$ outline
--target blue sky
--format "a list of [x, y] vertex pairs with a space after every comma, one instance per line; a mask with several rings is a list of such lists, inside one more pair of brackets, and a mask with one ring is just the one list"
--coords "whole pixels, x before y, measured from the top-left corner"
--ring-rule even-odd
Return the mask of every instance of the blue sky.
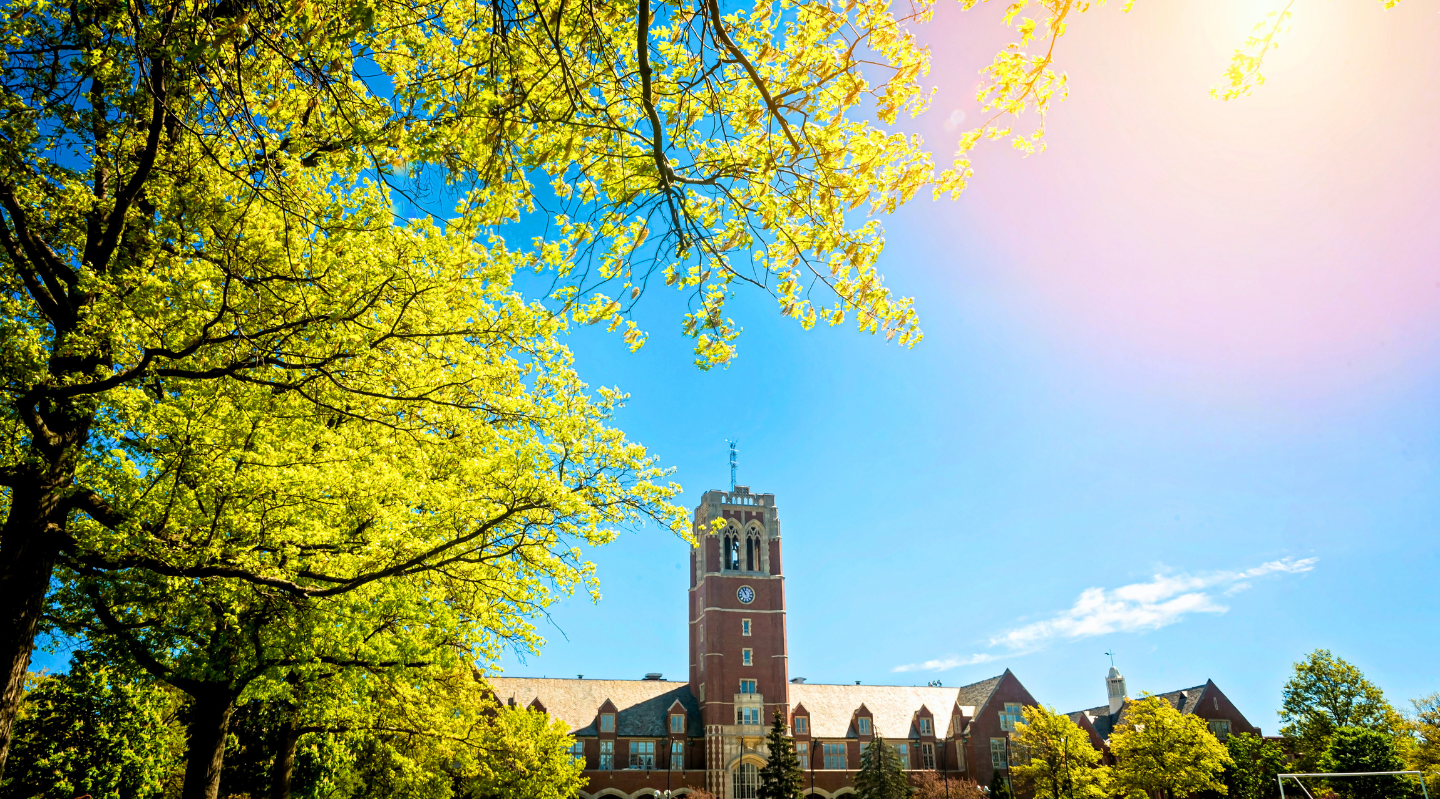
[[[1360, 666], [1396, 703], [1437, 690], [1437, 523], [1440, 519], [1440, 237], [1432, 230], [1438, 162], [1425, 143], [1438, 127], [1435, 112], [1395, 98], [1436, 96], [1435, 14], [1415, 4], [1391, 14], [1359, 3], [1306, 7], [1260, 94], [1225, 105], [1204, 96], [1243, 31], [1265, 11], [1253, 3], [1143, 3], [1128, 17], [1107, 11], [1067, 37], [1073, 96], [1050, 119], [1050, 152], [1027, 159], [999, 150], [982, 156], [979, 176], [959, 203], [916, 202], [888, 221], [884, 274], [896, 290], [916, 297], [927, 338], [910, 351], [843, 328], [806, 331], [776, 317], [768, 299], [740, 291], [733, 314], [745, 328], [735, 364], [700, 374], [677, 334], [680, 310], [661, 294], [642, 308], [651, 343], [632, 356], [617, 339], [590, 331], [571, 337], [582, 372], [592, 384], [618, 385], [633, 395], [617, 422], [674, 468], [691, 508], [702, 491], [727, 484], [726, 438], [740, 441], [740, 483], [777, 495], [784, 533], [792, 674], [820, 682], [965, 684], [1011, 668], [1039, 700], [1065, 711], [1102, 704], [1109, 648], [1136, 695], [1216, 681], [1266, 733], [1276, 732], [1279, 692], [1293, 662], [1320, 646]], [[505, 661], [507, 674], [636, 678], [649, 671], [685, 677], [686, 545], [647, 528], [595, 552], [604, 600], [571, 599], [555, 608], [542, 655]], [[943, 119], [975, 118], [965, 96], [996, 21], [941, 9], [934, 36], [938, 112], [916, 126], [932, 140], [946, 142]]]

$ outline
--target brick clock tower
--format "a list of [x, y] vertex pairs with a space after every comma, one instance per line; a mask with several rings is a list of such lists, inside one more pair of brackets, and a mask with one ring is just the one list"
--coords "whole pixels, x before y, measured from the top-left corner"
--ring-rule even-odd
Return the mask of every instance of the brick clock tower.
[[706, 788], [718, 796], [726, 796], [725, 775], [743, 764], [763, 765], [766, 752], [762, 741], [777, 709], [789, 718], [786, 626], [779, 518], [773, 494], [751, 494], [748, 487], [736, 486], [729, 492], [714, 490], [705, 493], [694, 513], [694, 531], [699, 544], [692, 551], [689, 597], [690, 689], [700, 706], [705, 733]]

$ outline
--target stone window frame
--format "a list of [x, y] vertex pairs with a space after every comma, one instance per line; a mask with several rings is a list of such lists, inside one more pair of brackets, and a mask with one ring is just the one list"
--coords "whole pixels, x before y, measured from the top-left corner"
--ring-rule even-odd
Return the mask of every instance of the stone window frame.
[[857, 734], [867, 736], [872, 735], [873, 727], [871, 716], [856, 716], [856, 724]]
[[933, 735], [933, 724], [931, 719], [927, 717], [920, 717], [918, 720], [918, 725], [919, 733], [923, 736]]
[[825, 741], [821, 743], [822, 762], [824, 770], [848, 770], [848, 745], [844, 742]]
[[685, 770], [684, 759], [684, 740], [672, 740], [670, 748], [669, 770], [674, 771], [681, 771]]
[[599, 741], [599, 761], [598, 766], [599, 770], [613, 770], [614, 764], [614, 740]]
[[749, 618], [741, 618], [742, 628], [742, 636], [747, 637], [752, 637], [752, 620]]
[[599, 719], [597, 726], [598, 731], [602, 733], [614, 733], [616, 720], [614, 713], [601, 713]]
[[670, 734], [679, 734], [685, 732], [685, 714], [671, 713], [669, 719], [669, 730]]
[[991, 766], [995, 769], [1009, 769], [1008, 756], [1008, 738], [990, 738]]
[[742, 658], [742, 666], [754, 666], [753, 648], [744, 648], [741, 650]]
[[935, 749], [932, 743], [925, 742], [920, 745], [921, 762], [920, 767], [925, 770], [935, 770], [936, 766]]
[[808, 716], [803, 714], [794, 716], [794, 732], [798, 735], [808, 735], [809, 731]]
[[628, 743], [628, 768], [632, 770], [654, 770], [656, 753], [655, 740], [651, 739], [630, 739]]

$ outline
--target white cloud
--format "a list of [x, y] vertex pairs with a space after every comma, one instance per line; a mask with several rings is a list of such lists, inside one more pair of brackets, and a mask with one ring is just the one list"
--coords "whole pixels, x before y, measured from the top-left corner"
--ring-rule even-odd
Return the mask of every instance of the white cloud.
[[926, 661], [922, 663], [908, 664], [895, 667], [891, 671], [898, 672], [923, 671], [943, 671], [966, 665], [971, 665], [993, 661], [1000, 656], [982, 653], [966, 656], [951, 656], [941, 659]]
[[[1047, 619], [1017, 627], [990, 639], [990, 647], [1004, 647], [1009, 655], [1020, 655], [1042, 648], [1053, 640], [1071, 640], [1115, 633], [1140, 632], [1157, 629], [1176, 623], [1193, 613], [1225, 613], [1229, 607], [1217, 602], [1209, 589], [1222, 589], [1225, 596], [1233, 596], [1251, 587], [1250, 580], [1273, 574], [1302, 573], [1312, 570], [1318, 558], [1294, 559], [1286, 558], [1241, 571], [1221, 571], [1198, 574], [1157, 574], [1151, 580], [1108, 590], [1096, 587], [1085, 589], [1071, 608]], [[894, 671], [941, 671], [996, 659], [997, 655], [983, 653], [964, 657], [955, 656], [895, 667]]]

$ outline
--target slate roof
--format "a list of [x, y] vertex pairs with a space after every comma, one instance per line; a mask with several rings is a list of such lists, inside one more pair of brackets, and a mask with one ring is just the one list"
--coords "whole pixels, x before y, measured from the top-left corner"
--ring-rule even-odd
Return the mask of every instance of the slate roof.
[[[686, 683], [675, 681], [492, 677], [487, 679], [499, 702], [527, 708], [536, 698], [549, 714], [565, 722], [572, 734], [593, 737], [599, 708], [608, 700], [616, 706], [616, 732], [619, 737], [666, 737], [668, 711], [676, 700], [687, 710], [688, 736], [703, 736], [698, 704]], [[888, 738], [906, 738], [919, 735], [913, 722], [922, 705], [933, 714], [937, 734], [943, 734], [957, 703], [968, 718], [984, 707], [1002, 680], [1004, 674], [957, 688], [853, 685], [791, 684], [789, 690], [792, 709], [803, 705], [811, 720], [811, 735], [818, 738], [856, 737], [850, 721], [862, 703], [871, 713], [875, 731]]]
[[851, 723], [855, 712], [863, 704], [871, 714], [875, 732], [887, 738], [919, 737], [914, 720], [923, 705], [933, 715], [937, 734], [943, 735], [956, 705], [961, 705], [967, 717], [971, 717], [988, 701], [1003, 677], [1002, 675], [959, 688], [852, 685], [794, 684], [790, 686], [791, 708], [803, 706], [810, 716], [811, 736], [818, 738], [853, 738], [857, 735]]
[[[1093, 708], [1068, 713], [1069, 718], [1079, 724], [1081, 714], [1090, 717], [1101, 739], [1108, 739], [1125, 713], [1125, 705], [1118, 714], [1110, 715], [1108, 704]], [[1200, 701], [1209, 683], [1202, 685], [1155, 695], [1163, 699], [1181, 713], [1193, 713], [1200, 705]]]
[[686, 709], [689, 736], [703, 736], [698, 705], [685, 682], [656, 680], [617, 680], [491, 677], [487, 680], [500, 702], [507, 703], [513, 699], [516, 706], [527, 707], [536, 697], [550, 715], [565, 722], [573, 735], [596, 736], [595, 724], [600, 707], [608, 700], [616, 706], [616, 735], [623, 737], [663, 737], [667, 735], [667, 711], [677, 699]]

